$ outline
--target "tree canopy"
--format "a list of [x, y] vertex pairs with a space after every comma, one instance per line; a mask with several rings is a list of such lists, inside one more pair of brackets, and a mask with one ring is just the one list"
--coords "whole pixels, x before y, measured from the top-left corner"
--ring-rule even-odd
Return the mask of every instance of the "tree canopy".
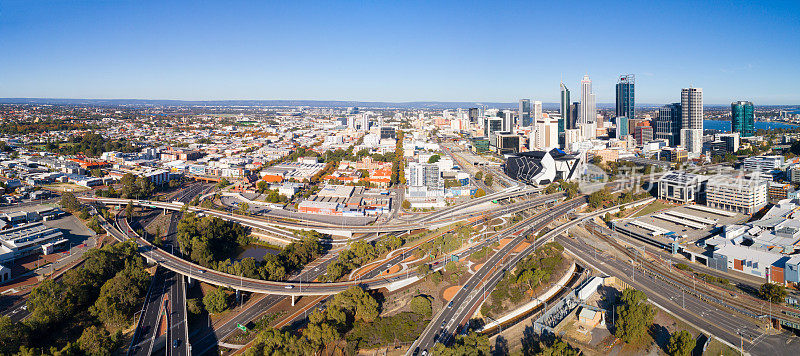
[[616, 336], [627, 343], [636, 344], [644, 340], [653, 321], [655, 314], [654, 307], [647, 303], [647, 297], [643, 292], [628, 288], [623, 291], [620, 303], [616, 308], [615, 333]]

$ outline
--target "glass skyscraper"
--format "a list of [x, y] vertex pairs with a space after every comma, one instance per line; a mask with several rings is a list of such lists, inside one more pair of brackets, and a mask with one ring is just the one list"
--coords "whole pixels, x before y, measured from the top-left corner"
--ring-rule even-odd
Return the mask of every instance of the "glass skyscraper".
[[519, 114], [520, 126], [526, 127], [531, 126], [531, 103], [530, 99], [521, 99], [519, 102]]
[[731, 103], [731, 132], [739, 132], [741, 137], [754, 137], [755, 131], [754, 123], [755, 125], [754, 110], [752, 102], [746, 101], [739, 101]]
[[635, 118], [635, 110], [634, 106], [635, 102], [635, 78], [633, 74], [619, 76], [619, 81], [616, 85], [616, 117], [620, 117]]
[[663, 106], [659, 109], [658, 115], [655, 121], [655, 139], [667, 139], [670, 146], [677, 146], [680, 142], [680, 133], [682, 126], [682, 110], [681, 103], [674, 103]]
[[[560, 96], [560, 113], [564, 122], [566, 123], [566, 128], [572, 129], [573, 127], [570, 126], [569, 117], [570, 119], [570, 92], [566, 86], [562, 82], [560, 88], [561, 89]], [[563, 123], [559, 125], [559, 133], [564, 132], [564, 125]]]

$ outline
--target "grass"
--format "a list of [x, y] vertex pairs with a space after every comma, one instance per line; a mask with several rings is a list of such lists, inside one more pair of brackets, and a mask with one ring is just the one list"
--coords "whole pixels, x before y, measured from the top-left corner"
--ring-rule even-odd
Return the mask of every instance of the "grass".
[[722, 343], [718, 340], [716, 338], [712, 338], [706, 350], [702, 355], [712, 356], [716, 356], [723, 355], [727, 356], [740, 355], [740, 352]]
[[638, 212], [630, 217], [638, 217], [648, 215], [656, 212], [666, 208], [674, 207], [675, 206], [664, 202], [659, 200], [655, 200], [643, 208]]

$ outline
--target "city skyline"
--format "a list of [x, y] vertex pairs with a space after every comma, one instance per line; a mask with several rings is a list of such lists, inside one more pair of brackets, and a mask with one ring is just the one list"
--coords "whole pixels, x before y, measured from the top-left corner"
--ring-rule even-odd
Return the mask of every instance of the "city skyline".
[[[584, 73], [591, 75], [598, 103], [614, 103], [614, 84], [622, 72], [637, 75], [637, 102], [663, 104], [676, 101], [675, 90], [691, 85], [705, 88], [707, 103], [723, 105], [735, 100], [747, 100], [762, 105], [790, 105], [800, 103], [800, 90], [794, 84], [800, 70], [792, 61], [800, 55], [800, 27], [790, 19], [800, 12], [797, 2], [771, 3], [769, 8], [743, 2], [724, 5], [699, 3], [586, 5], [546, 4], [533, 8], [511, 4], [365, 4], [342, 3], [330, 4], [244, 3], [187, 7], [185, 3], [143, 4], [137, 2], [33, 4], [21, 1], [6, 1], [0, 7], [0, 42], [10, 55], [0, 58], [0, 98], [166, 99], [191, 100], [346, 100], [402, 102], [417, 101], [513, 102], [525, 97], [549, 103], [559, 103], [558, 83], [562, 81], [574, 91]], [[630, 21], [628, 28], [638, 27], [623, 44], [615, 42], [620, 30], [605, 25], [608, 20], [622, 16]], [[506, 26], [473, 26], [473, 19], [501, 12]], [[531, 39], [535, 45], [523, 47], [514, 56], [502, 56], [506, 47]], [[736, 56], [719, 56], [733, 43], [748, 43], [748, 51], [738, 51]], [[567, 27], [557, 25], [565, 12], [582, 18]], [[683, 14], [669, 23], [649, 21], [652, 17], [672, 13]], [[541, 54], [557, 46], [565, 46], [558, 56]], [[626, 56], [616, 55], [624, 47]]]

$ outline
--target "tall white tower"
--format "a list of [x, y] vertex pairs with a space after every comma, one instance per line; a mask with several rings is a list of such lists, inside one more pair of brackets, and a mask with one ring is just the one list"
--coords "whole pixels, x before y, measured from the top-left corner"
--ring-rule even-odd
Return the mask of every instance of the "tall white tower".
[[690, 88], [682, 88], [681, 94], [682, 124], [680, 137], [682, 146], [686, 148], [687, 152], [696, 155], [701, 153], [702, 147], [703, 123], [703, 97], [702, 88]]
[[581, 81], [581, 99], [578, 122], [581, 123], [591, 123], [595, 122], [597, 117], [596, 110], [595, 96], [592, 92], [592, 85], [591, 80], [588, 75], [585, 75]]

